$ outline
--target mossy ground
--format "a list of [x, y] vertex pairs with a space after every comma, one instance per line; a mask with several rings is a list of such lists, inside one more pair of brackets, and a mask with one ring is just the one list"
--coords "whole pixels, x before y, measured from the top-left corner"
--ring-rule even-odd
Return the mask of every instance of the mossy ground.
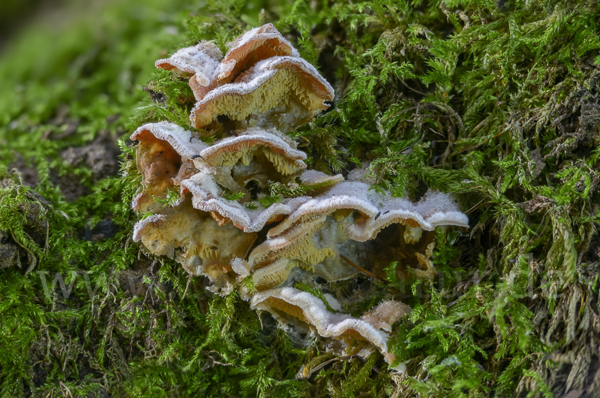
[[[592, 0], [447, 0], [247, 2], [113, 1], [73, 8], [54, 26], [32, 26], [2, 54], [0, 61], [0, 290], [0, 396], [225, 396], [398, 397], [416, 395], [429, 397], [600, 396], [600, 301], [598, 296], [600, 124], [600, 5]], [[433, 282], [399, 281], [390, 271], [387, 288], [395, 288], [415, 311], [395, 326], [391, 346], [407, 373], [391, 374], [381, 357], [335, 359], [315, 346], [297, 347], [267, 315], [260, 318], [235, 293], [224, 298], [207, 293], [200, 278], [190, 279], [173, 260], [149, 257], [130, 237], [135, 217], [128, 205], [139, 184], [127, 135], [143, 121], [170, 120], [188, 128], [187, 114], [192, 96], [186, 82], [153, 68], [153, 61], [204, 38], [222, 46], [244, 30], [272, 21], [324, 75], [338, 93], [330, 111], [293, 134], [309, 154], [310, 167], [343, 173], [369, 160], [378, 185], [416, 200], [428, 187], [453, 193], [470, 218], [471, 230], [439, 232], [434, 262], [442, 278]], [[294, 378], [301, 366], [317, 370], [305, 381]]]

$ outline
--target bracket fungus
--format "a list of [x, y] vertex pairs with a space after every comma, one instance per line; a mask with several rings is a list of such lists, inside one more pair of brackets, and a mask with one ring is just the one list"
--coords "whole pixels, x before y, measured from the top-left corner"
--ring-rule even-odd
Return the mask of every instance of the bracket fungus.
[[290, 56], [299, 57], [299, 53], [292, 46], [273, 25], [269, 23], [249, 31], [240, 36], [228, 45], [229, 49], [220, 66], [217, 77], [219, 83], [223, 84], [229, 82], [239, 75], [240, 72], [252, 66], [261, 60], [267, 59], [276, 56]]
[[156, 61], [155, 66], [165, 70], [171, 70], [183, 77], [189, 77], [189, 84], [194, 94], [196, 100], [201, 100], [214, 82], [217, 70], [223, 57], [221, 52], [215, 44], [208, 42], [202, 42], [195, 46], [184, 48], [179, 50], [169, 58]]
[[294, 148], [290, 143], [286, 142], [287, 137], [280, 135], [276, 130], [268, 131], [257, 128], [249, 128], [238, 136], [225, 138], [217, 142], [213, 145], [201, 152], [202, 159], [211, 164], [222, 167], [233, 167], [239, 160], [245, 166], [249, 165], [252, 159], [256, 154], [259, 149], [261, 149], [266, 158], [273, 164], [278, 172], [284, 175], [291, 175], [302, 169], [306, 169], [306, 165], [303, 161], [307, 156], [305, 153]]
[[[357, 319], [340, 311], [352, 309], [360, 292], [334, 288], [340, 283], [351, 283], [365, 266], [370, 275], [382, 275], [391, 262], [398, 261], [399, 267], [412, 268], [418, 277], [431, 278], [436, 273], [431, 259], [435, 243], [432, 231], [439, 226], [468, 227], [468, 220], [449, 196], [439, 192], [429, 192], [417, 203], [375, 191], [363, 172], [352, 172], [347, 182], [342, 175], [331, 176], [315, 170], [307, 170], [307, 156], [285, 132], [308, 123], [334, 99], [334, 91], [313, 66], [306, 62], [283, 36], [270, 24], [245, 33], [229, 45], [225, 58], [213, 44], [206, 42], [179, 50], [170, 58], [157, 61], [157, 67], [174, 71], [189, 80], [197, 101], [190, 115], [191, 124], [199, 129], [209, 126], [222, 137], [211, 144], [202, 141], [199, 134], [165, 122], [147, 124], [137, 129], [130, 138], [137, 141], [136, 163], [142, 178], [141, 190], [132, 203], [133, 209], [145, 215], [134, 227], [134, 241], [141, 241], [152, 254], [173, 257], [192, 275], [208, 277], [213, 293], [228, 294], [246, 278], [253, 283], [240, 285], [241, 296], [249, 300], [252, 308], [271, 313], [289, 330], [304, 328], [314, 335], [338, 341], [341, 349], [356, 353], [366, 347], [378, 348], [389, 362], [394, 360], [387, 350], [387, 342], [393, 323], [411, 311], [409, 306], [389, 299]], [[321, 298], [295, 287], [298, 283], [315, 287], [319, 277], [325, 285]], [[376, 251], [368, 245], [380, 245]]]
[[251, 126], [268, 127], [275, 127], [286, 130], [306, 124], [320, 111], [330, 107], [324, 102], [334, 100], [334, 89], [323, 79], [315, 68], [302, 58], [286, 56], [277, 56], [259, 62], [243, 73], [231, 83], [216, 87], [207, 93], [193, 108], [190, 115], [190, 122], [199, 129], [209, 125], [219, 116], [226, 116], [233, 121], [244, 121], [238, 125], [242, 128]]
[[364, 354], [363, 349], [373, 346], [379, 349], [389, 363], [393, 362], [395, 356], [388, 352], [387, 343], [392, 324], [410, 312], [410, 307], [402, 303], [393, 301], [386, 301], [360, 318], [355, 318], [343, 313], [329, 311], [325, 303], [319, 298], [309, 293], [290, 287], [284, 287], [269, 290], [255, 294], [250, 300], [252, 308], [269, 312], [275, 316], [283, 325], [290, 324], [300, 328], [305, 327], [310, 331], [324, 338], [331, 338], [342, 341], [348, 354]]

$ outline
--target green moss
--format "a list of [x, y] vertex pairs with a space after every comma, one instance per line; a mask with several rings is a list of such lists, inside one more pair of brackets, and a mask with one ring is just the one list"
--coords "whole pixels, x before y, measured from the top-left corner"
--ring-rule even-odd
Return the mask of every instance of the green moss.
[[[600, 384], [595, 372], [598, 307], [598, 207], [600, 48], [597, 1], [501, 1], [471, 0], [422, 1], [232, 2], [109, 2], [97, 9], [70, 9], [56, 26], [32, 25], [1, 54], [0, 65], [0, 229], [18, 252], [21, 265], [0, 269], [0, 397], [102, 394], [103, 389], [113, 396], [391, 396], [552, 396], [578, 390], [594, 393]], [[151, 258], [130, 239], [135, 216], [128, 206], [140, 182], [126, 138], [143, 121], [169, 120], [190, 129], [187, 114], [194, 101], [186, 81], [153, 67], [154, 61], [198, 40], [213, 40], [220, 48], [244, 30], [268, 22], [273, 22], [334, 85], [337, 95], [331, 110], [298, 131], [290, 132], [309, 155], [310, 168], [345, 173], [366, 160], [378, 185], [399, 196], [420, 197], [427, 187], [453, 193], [472, 222], [470, 231], [438, 231], [434, 262], [441, 278], [430, 282], [397, 279], [392, 271], [376, 299], [395, 294], [414, 308], [412, 315], [395, 325], [390, 347], [407, 373], [394, 374], [379, 356], [337, 359], [319, 351], [318, 345], [300, 346], [276, 328], [270, 316], [257, 316], [235, 292], [225, 298], [210, 295], [200, 279], [192, 279], [172, 260]], [[88, 145], [107, 135], [113, 143], [121, 138], [121, 174], [101, 175], [85, 162], [68, 161], [63, 151]], [[302, 366], [317, 370], [306, 379], [295, 377]], [[197, 132], [208, 141], [212, 132]]]

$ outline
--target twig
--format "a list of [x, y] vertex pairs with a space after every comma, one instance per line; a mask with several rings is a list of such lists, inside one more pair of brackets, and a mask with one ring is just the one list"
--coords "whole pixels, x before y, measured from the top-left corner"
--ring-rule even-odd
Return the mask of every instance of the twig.
[[[25, 274], [29, 274], [35, 267], [37, 263], [37, 260], [35, 256], [32, 251], [22, 244], [16, 239], [12, 231], [9, 231], [14, 241], [25, 250], [28, 256], [28, 259], [30, 263], [25, 273]], [[25, 234], [31, 239], [24, 231], [23, 233]]]
[[534, 239], [538, 236], [539, 236], [538, 233], [543, 224], [544, 226], [542, 233], [543, 232], [545, 231], [547, 220], [546, 221], [546, 216], [548, 212], [544, 213], [542, 220], [538, 226], [534, 235], [528, 242], [528, 244], [532, 243]]
[[345, 256], [340, 254], [340, 257], [350, 264], [352, 266], [362, 272], [366, 274], [387, 284], [389, 282], [384, 279], [362, 268], [354, 263], [346, 257]]
[[[70, 398], [73, 398], [73, 396], [69, 388], [61, 381], [60, 380], [59, 385], [60, 389], [63, 394], [63, 396]], [[64, 388], [67, 391], [63, 391], [63, 386]]]
[[47, 218], [46, 223], [47, 221], [47, 227], [45, 243], [44, 252], [47, 253], [48, 253], [49, 247], [49, 221]]
[[224, 363], [217, 361], [214, 357], [209, 354], [213, 353], [217, 353], [221, 358], [226, 359], [218, 351], [214, 350], [209, 351], [207, 352], [201, 349], [201, 353], [205, 355], [209, 358], [211, 363], [207, 362], [204, 366], [202, 370], [204, 371], [210, 367], [211, 368], [212, 368], [216, 365], [227, 366], [233, 366], [233, 364], [229, 363]]
[[[364, 362], [362, 363], [366, 362], [365, 359], [359, 356], [355, 355], [350, 355], [352, 356], [344, 356], [330, 359], [330, 360], [325, 361], [311, 369], [306, 375], [301, 378], [305, 379], [309, 379], [315, 372], [317, 372], [322, 369], [329, 364], [338, 361], [344, 361], [349, 360], [356, 358], [360, 359]], [[374, 371], [378, 374], [380, 373], [380, 369], [375, 366], [373, 366], [372, 370]]]
[[412, 91], [418, 94], [425, 96], [427, 96], [428, 95], [424, 93], [412, 88], [405, 83], [403, 79], [399, 78], [400, 82], [407, 88]]
[[486, 199], [483, 199], [479, 202], [473, 207], [466, 212], [466, 214], [470, 214], [472, 212], [476, 210], [481, 206], [485, 204], [486, 203], [481, 203]]
[[543, 235], [547, 226], [548, 223], [550, 219], [549, 217], [544, 224], [544, 226], [541, 233], [539, 234], [542, 235]]
[[188, 277], [188, 281], [187, 281], [185, 290], [181, 300], [182, 301], [184, 300], [188, 290], [189, 285], [191, 280], [191, 277], [192, 276]]

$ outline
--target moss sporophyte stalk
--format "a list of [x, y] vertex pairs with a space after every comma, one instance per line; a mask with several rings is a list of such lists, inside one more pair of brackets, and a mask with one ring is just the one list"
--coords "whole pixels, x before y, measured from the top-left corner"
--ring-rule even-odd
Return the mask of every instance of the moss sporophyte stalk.
[[0, 397], [58, 396], [207, 397], [597, 397], [600, 390], [598, 246], [600, 141], [600, 4], [593, 0], [489, 1], [485, 0], [309, 1], [134, 1], [74, 2], [45, 25], [42, 20], [24, 26], [21, 34], [0, 41]]

